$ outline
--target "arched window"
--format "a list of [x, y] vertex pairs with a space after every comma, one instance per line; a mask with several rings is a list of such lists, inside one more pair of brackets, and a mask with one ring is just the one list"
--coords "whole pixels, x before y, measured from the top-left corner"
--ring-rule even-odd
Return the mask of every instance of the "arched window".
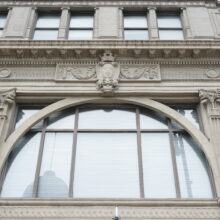
[[18, 141], [10, 155], [5, 166], [5, 176], [1, 191], [1, 197], [76, 198], [200, 198], [213, 198], [212, 186], [209, 175], [207, 162], [203, 153], [191, 137], [180, 125], [155, 111], [134, 106], [98, 105], [90, 105], [62, 110], [53, 114], [30, 129], [28, 133]]

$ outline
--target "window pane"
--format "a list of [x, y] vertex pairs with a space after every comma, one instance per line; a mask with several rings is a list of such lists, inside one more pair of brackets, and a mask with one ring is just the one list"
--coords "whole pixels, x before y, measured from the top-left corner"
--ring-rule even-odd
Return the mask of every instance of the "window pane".
[[176, 158], [178, 170], [179, 179], [181, 191], [181, 196], [184, 198], [211, 198], [213, 197], [212, 193], [211, 186], [208, 174], [206, 162], [204, 155], [197, 145], [188, 134], [175, 134], [175, 142]]
[[166, 123], [166, 118], [165, 116], [158, 113], [154, 111], [148, 110], [142, 110], [140, 114], [140, 125], [141, 129], [168, 129], [167, 122]]
[[70, 172], [71, 162], [71, 155], [72, 149], [73, 133], [71, 132], [54, 132], [50, 133], [46, 133], [44, 148], [43, 157], [41, 167], [39, 184], [38, 191], [38, 197], [56, 198], [63, 197], [68, 197], [69, 183]]
[[175, 186], [172, 163], [170, 146], [169, 137], [169, 133], [142, 133], [142, 147], [144, 176], [145, 198], [176, 198]]
[[125, 40], [148, 40], [148, 31], [146, 30], [125, 30], [124, 32], [124, 36]]
[[[29, 118], [40, 110], [41, 109], [20, 109], [18, 113], [17, 120], [16, 119], [16, 124], [15, 128], [17, 128], [24, 122]], [[43, 121], [40, 122], [36, 125], [31, 128], [42, 128], [43, 126]]]
[[125, 14], [124, 19], [124, 27], [127, 28], [147, 28], [147, 14], [146, 16], [144, 15], [132, 15], [126, 16]]
[[6, 20], [7, 15], [5, 14], [0, 14], [0, 28], [4, 28]]
[[93, 16], [91, 15], [73, 15], [72, 17], [71, 15], [70, 26], [72, 28], [93, 28]]
[[[199, 129], [200, 129], [199, 122], [198, 114], [197, 113], [196, 109], [192, 109], [194, 108], [190, 109], [174, 109], [177, 111], [181, 114], [187, 119], [191, 122]], [[180, 128], [183, 129], [183, 127], [181, 126], [173, 120], [172, 121], [172, 127], [176, 129]]]
[[184, 38], [182, 30], [159, 30], [160, 40], [183, 40]]
[[182, 27], [181, 22], [179, 15], [158, 15], [158, 27], [161, 28], [180, 28]]
[[34, 36], [34, 40], [57, 40], [58, 34], [58, 30], [35, 30]]
[[74, 197], [81, 198], [139, 198], [139, 183], [137, 151], [137, 143], [136, 134], [126, 133], [80, 133], [78, 136], [77, 143], [76, 164], [74, 182]]
[[93, 36], [93, 31], [91, 30], [70, 30], [69, 33], [69, 40], [92, 40]]
[[60, 16], [57, 14], [42, 15], [40, 14], [37, 21], [36, 27], [39, 28], [58, 28], [59, 26], [60, 20]]
[[48, 117], [48, 124], [47, 129], [74, 129], [74, 121], [75, 117], [74, 110], [72, 109], [65, 109], [65, 110], [54, 113]]
[[39, 149], [41, 133], [34, 134], [32, 133], [28, 133], [22, 138], [21, 138], [14, 149], [10, 154], [8, 161], [8, 169], [7, 174], [5, 178], [1, 194], [1, 197], [32, 197], [33, 185], [35, 174], [36, 168]]
[[126, 110], [114, 109], [107, 108], [105, 109], [98, 109], [87, 111], [86, 111], [82, 109], [79, 114], [79, 129], [136, 129], [136, 118], [135, 109], [131, 109], [130, 111]]

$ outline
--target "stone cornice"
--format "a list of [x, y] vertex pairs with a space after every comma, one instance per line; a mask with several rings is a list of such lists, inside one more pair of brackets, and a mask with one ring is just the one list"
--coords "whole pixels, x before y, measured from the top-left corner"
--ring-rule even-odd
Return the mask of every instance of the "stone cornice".
[[179, 41], [135, 41], [113, 40], [102, 40], [80, 41], [70, 41], [66, 40], [54, 41], [37, 41], [15, 40], [0, 40], [0, 59], [3, 58], [15, 57], [16, 58], [40, 58], [44, 57], [54, 59], [55, 57], [60, 58], [83, 58], [81, 57], [97, 58], [105, 49], [112, 50], [119, 57], [153, 58], [218, 58], [220, 55], [220, 40], [201, 40]]

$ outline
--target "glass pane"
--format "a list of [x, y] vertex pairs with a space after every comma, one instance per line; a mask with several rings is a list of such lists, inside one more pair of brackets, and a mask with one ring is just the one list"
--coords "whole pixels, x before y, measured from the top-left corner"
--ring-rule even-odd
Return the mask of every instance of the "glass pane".
[[0, 28], [4, 28], [6, 20], [7, 15], [5, 14], [0, 14]]
[[91, 30], [70, 30], [69, 33], [69, 38], [67, 39], [72, 40], [92, 40], [93, 36], [93, 31]]
[[[196, 109], [192, 109], [194, 108], [190, 109], [174, 109], [177, 111], [181, 114], [191, 122], [199, 129], [200, 129], [198, 115]], [[173, 120], [172, 121], [172, 125], [174, 129], [181, 129], [179, 128], [183, 129], [183, 127], [181, 126]]]
[[137, 146], [137, 141], [136, 134], [128, 133], [80, 133], [78, 136], [77, 143], [76, 164], [74, 182], [74, 197], [79, 198], [139, 198], [139, 178], [138, 169]]
[[182, 30], [159, 30], [160, 40], [183, 40], [184, 38]]
[[[41, 109], [20, 109], [18, 113], [17, 120], [16, 119], [16, 124], [15, 128], [17, 128], [25, 121], [40, 110]], [[42, 128], [43, 126], [43, 121], [40, 122], [36, 125], [31, 128]]]
[[158, 27], [161, 28], [180, 28], [182, 27], [181, 22], [179, 15], [158, 15]]
[[151, 110], [142, 110], [140, 114], [140, 125], [141, 129], [168, 129], [167, 122], [166, 123], [166, 118], [163, 114], [162, 116], [161, 114]]
[[75, 117], [74, 110], [72, 109], [65, 109], [65, 110], [53, 113], [53, 114], [48, 117], [48, 124], [47, 129], [74, 129], [74, 121]]
[[143, 165], [145, 195], [146, 198], [174, 198], [176, 197], [174, 177], [172, 163], [170, 146], [169, 137], [169, 133], [142, 133], [142, 143]]
[[58, 34], [58, 30], [35, 30], [34, 37], [33, 39], [36, 40], [57, 40]]
[[147, 16], [143, 15], [132, 15], [126, 16], [125, 14], [124, 19], [124, 28], [147, 28]]
[[124, 36], [125, 40], [148, 40], [148, 31], [146, 30], [125, 30], [124, 32]]
[[72, 17], [71, 15], [70, 26], [72, 28], [93, 28], [93, 16], [91, 15], [73, 15]]
[[71, 161], [71, 157], [73, 137], [73, 132], [54, 132], [52, 133], [46, 133], [44, 147], [43, 157], [41, 167], [39, 184], [38, 191], [38, 197], [57, 198], [68, 197], [69, 183], [70, 173]]
[[118, 109], [113, 109], [103, 108], [105, 109], [84, 110], [82, 109], [79, 114], [79, 129], [136, 129], [136, 118], [135, 109], [131, 109], [130, 111], [126, 110]]
[[15, 148], [10, 154], [8, 161], [8, 167], [7, 174], [5, 178], [1, 194], [1, 197], [32, 197], [33, 185], [35, 174], [36, 168], [39, 149], [41, 133], [29, 133], [22, 137], [18, 142]]
[[208, 174], [206, 162], [205, 158], [203, 153], [198, 146], [188, 134], [175, 134], [175, 144], [176, 158], [178, 170], [179, 179], [181, 191], [181, 196], [184, 198], [213, 198], [210, 181]]
[[42, 15], [40, 14], [37, 21], [36, 27], [39, 28], [57, 28], [59, 27], [60, 19], [60, 15], [56, 14], [46, 14]]

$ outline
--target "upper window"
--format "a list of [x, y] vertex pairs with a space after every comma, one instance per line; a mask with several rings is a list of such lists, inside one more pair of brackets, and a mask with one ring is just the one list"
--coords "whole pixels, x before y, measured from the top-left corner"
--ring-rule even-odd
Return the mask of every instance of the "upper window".
[[[27, 197], [54, 198], [213, 198], [213, 193], [206, 158], [192, 137], [179, 125], [158, 112], [133, 106], [116, 106], [112, 105], [104, 106], [83, 106], [67, 109], [52, 114], [36, 126], [32, 127], [28, 133], [19, 140], [9, 156], [5, 166], [5, 176], [4, 181], [1, 185], [1, 197]], [[19, 113], [17, 123], [21, 124], [22, 116], [26, 118], [33, 113], [33, 109], [27, 111], [27, 109]], [[195, 123], [193, 110], [187, 109], [184, 113], [187, 118]]]
[[148, 40], [148, 30], [147, 19], [147, 15], [145, 14], [124, 14], [124, 39], [127, 40]]
[[0, 13], [0, 38], [2, 36], [6, 21], [7, 15], [6, 13]]
[[71, 16], [70, 24], [69, 29], [69, 35], [68, 39], [71, 40], [92, 40], [93, 36], [93, 15], [90, 13], [77, 14], [73, 13]]
[[57, 40], [58, 36], [59, 27], [60, 21], [60, 14], [58, 13], [39, 13], [37, 21], [36, 26], [34, 33], [34, 40]]
[[184, 39], [180, 15], [176, 13], [158, 13], [157, 15], [159, 34], [159, 39], [162, 40], [182, 40]]

